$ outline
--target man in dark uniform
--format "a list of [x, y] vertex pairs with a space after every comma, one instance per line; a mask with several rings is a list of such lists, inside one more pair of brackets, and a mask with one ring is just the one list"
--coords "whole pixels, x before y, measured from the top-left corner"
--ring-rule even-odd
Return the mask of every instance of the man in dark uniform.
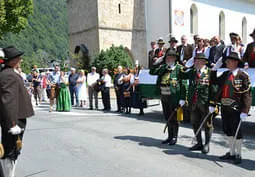
[[0, 100], [1, 114], [0, 121], [2, 132], [2, 142], [4, 149], [5, 153], [1, 161], [1, 170], [0, 174], [5, 177], [14, 176], [16, 162], [21, 150], [21, 142], [24, 132], [26, 125], [26, 118], [35, 114], [32, 107], [31, 100], [25, 87], [22, 77], [18, 73], [17, 69], [20, 68], [21, 60], [22, 62], [21, 56], [25, 53], [18, 50], [12, 46], [3, 49], [5, 56], [5, 66], [0, 73]]
[[252, 42], [248, 44], [245, 52], [243, 57], [243, 61], [248, 63], [248, 66], [254, 68], [255, 66], [255, 28], [252, 33], [249, 35], [253, 38], [253, 42]]
[[117, 111], [115, 112], [122, 112], [123, 110], [124, 99], [123, 90], [124, 90], [123, 86], [123, 82], [122, 80], [125, 75], [125, 72], [124, 74], [122, 66], [118, 66], [118, 71], [114, 78], [114, 85], [117, 101]]
[[179, 73], [182, 68], [182, 66], [177, 63], [176, 60], [178, 56], [178, 54], [173, 50], [169, 50], [166, 54], [163, 60], [164, 64], [159, 67], [156, 67], [150, 70], [150, 74], [153, 75], [158, 75], [157, 85], [159, 86], [161, 94], [161, 98], [163, 110], [164, 118], [166, 119], [168, 127], [168, 137], [166, 140], [162, 141], [162, 144], [167, 144], [172, 145], [176, 144], [177, 140], [178, 133], [179, 123], [177, 120], [176, 111], [172, 117], [171, 120], [168, 120], [171, 114], [177, 107], [179, 102], [180, 92], [180, 77]]
[[211, 76], [212, 83], [217, 84], [219, 88], [219, 91], [217, 95], [217, 99], [221, 104], [221, 113], [223, 125], [223, 131], [228, 137], [230, 151], [224, 155], [219, 158], [225, 160], [233, 160], [234, 164], [239, 164], [242, 162], [241, 155], [242, 140], [243, 138], [242, 129], [240, 128], [235, 141], [234, 137], [236, 132], [240, 121], [244, 121], [248, 117], [248, 113], [252, 102], [252, 98], [250, 86], [250, 80], [248, 74], [242, 71], [238, 68], [238, 64], [240, 64], [241, 60], [237, 52], [231, 52], [226, 58], [225, 62], [228, 70], [224, 72], [220, 77], [217, 77], [217, 69], [219, 68], [214, 67]]
[[191, 151], [201, 150], [205, 154], [209, 152], [209, 145], [212, 133], [213, 128], [212, 119], [212, 115], [207, 119], [204, 125], [205, 133], [205, 141], [204, 146], [202, 141], [201, 130], [197, 133], [198, 130], [203, 120], [209, 112], [212, 113], [214, 112], [215, 108], [209, 106], [211, 100], [210, 96], [213, 95], [210, 83], [210, 69], [206, 65], [208, 61], [207, 57], [202, 53], [198, 53], [194, 59], [194, 67], [182, 72], [182, 79], [187, 80], [189, 84], [187, 93], [186, 88], [182, 84], [180, 106], [184, 105], [186, 99], [191, 106], [191, 123], [193, 127], [193, 130], [196, 135], [197, 132], [196, 140], [197, 138], [197, 144], [190, 148]]

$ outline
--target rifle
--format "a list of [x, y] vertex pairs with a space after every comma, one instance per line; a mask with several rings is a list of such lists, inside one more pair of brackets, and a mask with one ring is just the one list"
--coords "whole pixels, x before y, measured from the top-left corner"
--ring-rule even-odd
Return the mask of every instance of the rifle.
[[192, 144], [194, 144], [194, 142], [196, 139], [196, 137], [202, 128], [204, 124], [208, 118], [212, 113], [208, 112], [208, 113], [203, 120], [198, 129], [195, 133], [195, 135], [192, 140]]

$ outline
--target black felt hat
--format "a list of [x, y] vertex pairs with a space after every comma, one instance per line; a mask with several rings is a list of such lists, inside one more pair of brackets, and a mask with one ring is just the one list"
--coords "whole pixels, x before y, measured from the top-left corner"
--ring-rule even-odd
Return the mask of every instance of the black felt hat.
[[5, 56], [6, 60], [10, 60], [18, 57], [24, 54], [24, 52], [22, 51], [20, 51], [13, 46], [8, 46], [10, 47], [7, 47], [3, 49]]
[[171, 37], [169, 41], [168, 40], [169, 43], [173, 42], [178, 43], [178, 41], [175, 37]]

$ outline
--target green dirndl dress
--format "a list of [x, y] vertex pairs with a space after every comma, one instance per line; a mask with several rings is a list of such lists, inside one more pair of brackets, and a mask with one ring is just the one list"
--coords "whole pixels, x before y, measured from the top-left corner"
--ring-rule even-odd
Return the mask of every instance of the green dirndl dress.
[[68, 89], [65, 83], [60, 83], [60, 88], [61, 86], [60, 91], [57, 99], [57, 103], [56, 110], [59, 111], [64, 111], [69, 112], [71, 109], [71, 103], [70, 94]]

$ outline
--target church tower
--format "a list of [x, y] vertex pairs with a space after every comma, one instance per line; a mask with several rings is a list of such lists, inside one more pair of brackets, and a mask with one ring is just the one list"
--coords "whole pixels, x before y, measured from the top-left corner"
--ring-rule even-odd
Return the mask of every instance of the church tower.
[[90, 57], [104, 49], [106, 49], [113, 45], [117, 46], [122, 45], [128, 49], [133, 61], [138, 60], [140, 65], [147, 66], [146, 32], [145, 17], [145, 4], [144, 0], [67, 0], [69, 20], [69, 43], [71, 51], [74, 51], [75, 47], [84, 44], [88, 48]]

